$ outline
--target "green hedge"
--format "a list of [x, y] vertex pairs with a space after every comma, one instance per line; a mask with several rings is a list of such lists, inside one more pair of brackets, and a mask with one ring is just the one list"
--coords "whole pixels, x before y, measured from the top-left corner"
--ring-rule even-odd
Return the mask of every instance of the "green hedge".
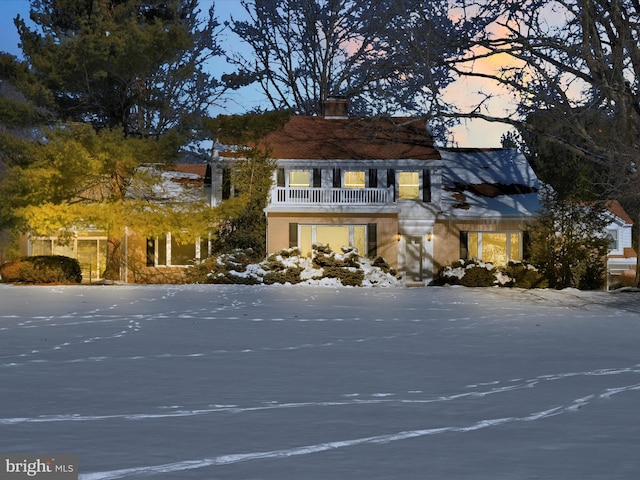
[[82, 280], [81, 268], [79, 262], [75, 259], [63, 256], [52, 255], [50, 256], [37, 256], [23, 257], [16, 261], [3, 265], [2, 270], [2, 276], [4, 281], [38, 284], [63, 283], [80, 283]]

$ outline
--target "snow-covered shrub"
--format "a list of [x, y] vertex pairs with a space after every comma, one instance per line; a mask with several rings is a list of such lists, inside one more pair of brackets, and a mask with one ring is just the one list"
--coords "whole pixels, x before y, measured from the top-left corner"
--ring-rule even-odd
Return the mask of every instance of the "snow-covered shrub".
[[497, 283], [496, 273], [497, 273], [491, 264], [480, 264], [478, 265], [470, 265], [466, 267], [464, 276], [460, 280], [460, 284], [469, 287], [484, 287], [491, 286]]
[[305, 267], [300, 266], [296, 259], [300, 257], [300, 251], [296, 248], [284, 250], [274, 255], [269, 256], [261, 266], [265, 272], [263, 279], [263, 283], [268, 284], [272, 284], [276, 283], [283, 284], [287, 283], [292, 284], [296, 284], [302, 282], [301, 274]]
[[391, 275], [395, 277], [397, 276], [397, 274], [396, 270], [392, 269], [388, 264], [383, 258], [378, 256], [373, 259], [372, 264], [373, 267], [378, 268], [384, 273]]
[[450, 266], [444, 267], [436, 276], [433, 283], [437, 285], [443, 285], [447, 284], [456, 285], [461, 285], [473, 287], [482, 287], [495, 285], [497, 281], [494, 270], [493, 264], [480, 262], [474, 259], [466, 260], [461, 259]]
[[235, 250], [235, 251], [210, 257], [203, 262], [186, 271], [187, 279], [190, 283], [234, 284], [256, 284], [261, 283], [251, 271], [252, 259], [253, 252], [250, 250]]
[[505, 267], [497, 267], [492, 264], [479, 261], [475, 259], [460, 260], [449, 266], [444, 267], [436, 276], [433, 284], [440, 285], [462, 285], [472, 287], [483, 287], [494, 286], [528, 288], [546, 288], [546, 283], [543, 276], [533, 265], [523, 262], [511, 262]]
[[345, 247], [341, 253], [332, 252], [326, 245], [315, 245], [312, 258], [302, 256], [301, 252], [295, 248], [283, 250], [270, 256], [261, 263], [248, 263], [249, 255], [242, 256], [239, 251], [232, 254], [220, 255], [196, 267], [200, 270], [210, 268], [206, 275], [199, 274], [190, 276], [191, 282], [198, 283], [289, 284], [309, 284], [343, 286], [391, 286], [400, 285], [400, 281], [396, 278], [395, 273], [382, 259], [377, 258], [373, 261], [359, 256], [356, 249]]
[[508, 280], [504, 283], [501, 283], [502, 286], [511, 287], [528, 288], [547, 288], [547, 282], [542, 273], [534, 266], [528, 263], [520, 262], [509, 262], [507, 266], [501, 269]]

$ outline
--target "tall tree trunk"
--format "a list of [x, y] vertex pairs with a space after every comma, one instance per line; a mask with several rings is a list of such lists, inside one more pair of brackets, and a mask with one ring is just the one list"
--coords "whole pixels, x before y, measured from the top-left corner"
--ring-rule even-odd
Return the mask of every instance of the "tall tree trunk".
[[108, 239], [107, 252], [107, 263], [104, 277], [106, 280], [117, 281], [121, 280], [121, 268], [122, 250], [121, 252], [122, 239], [115, 237], [111, 237]]

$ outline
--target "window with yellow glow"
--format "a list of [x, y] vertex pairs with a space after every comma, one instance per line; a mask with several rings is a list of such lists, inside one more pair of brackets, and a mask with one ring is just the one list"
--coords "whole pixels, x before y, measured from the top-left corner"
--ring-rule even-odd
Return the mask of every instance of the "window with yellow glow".
[[209, 256], [209, 248], [207, 239], [203, 239], [193, 242], [179, 242], [175, 236], [169, 235], [153, 238], [147, 240], [147, 266], [187, 266], [192, 265], [196, 262]]
[[346, 171], [344, 174], [344, 188], [352, 188], [354, 189], [365, 188], [366, 184], [365, 183], [365, 171]]
[[301, 225], [299, 228], [299, 247], [303, 255], [309, 257], [312, 255], [312, 244], [323, 244], [328, 245], [333, 252], [340, 253], [343, 246], [356, 248], [361, 256], [366, 255], [366, 225]]
[[105, 232], [97, 231], [79, 231], [71, 238], [61, 240], [55, 237], [43, 238], [29, 238], [29, 255], [33, 256], [42, 255], [60, 255], [77, 259], [81, 268], [83, 281], [89, 282], [101, 279], [106, 266], [107, 246], [107, 240]]
[[290, 171], [289, 174], [289, 187], [294, 188], [309, 188], [310, 184], [310, 180], [311, 176], [309, 171]]
[[398, 195], [400, 199], [418, 199], [420, 196], [420, 176], [418, 171], [403, 171], [398, 173]]
[[518, 261], [522, 260], [521, 238], [521, 233], [511, 232], [469, 232], [467, 238], [468, 258], [475, 258], [484, 262], [491, 263], [495, 265], [505, 265], [510, 261]]

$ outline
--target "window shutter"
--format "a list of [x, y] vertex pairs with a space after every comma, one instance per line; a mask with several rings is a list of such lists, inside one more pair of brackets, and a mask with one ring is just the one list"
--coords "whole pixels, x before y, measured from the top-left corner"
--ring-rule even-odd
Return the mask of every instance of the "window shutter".
[[377, 256], [377, 224], [373, 223], [367, 225], [367, 256], [372, 258]]
[[369, 188], [377, 188], [378, 184], [377, 171], [377, 169], [369, 169]]
[[460, 259], [468, 259], [468, 232], [464, 231], [460, 231]]
[[293, 248], [298, 247], [298, 224], [296, 223], [289, 223], [289, 248]]
[[222, 175], [222, 199], [225, 200], [229, 199], [231, 196], [231, 172], [229, 168], [223, 168]]
[[423, 172], [423, 185], [422, 198], [423, 202], [431, 202], [431, 179], [430, 170], [426, 169]]
[[285, 187], [285, 173], [284, 168], [278, 168], [277, 171], [277, 187]]
[[321, 169], [317, 168], [313, 168], [313, 188], [321, 188]]
[[531, 243], [529, 231], [526, 230], [522, 232], [522, 245], [523, 253], [522, 251], [523, 260], [530, 260], [531, 256]]
[[395, 186], [395, 170], [393, 169], [388, 169], [387, 172], [387, 187], [390, 187]]
[[146, 265], [147, 267], [151, 267], [155, 266], [155, 239], [153, 238], [147, 238], [146, 245]]
[[341, 170], [338, 168], [334, 168], [333, 171], [333, 188], [341, 188]]
[[393, 199], [394, 203], [396, 201], [395, 176], [395, 170], [393, 169], [388, 169], [387, 172], [387, 187], [392, 188], [393, 188]]

